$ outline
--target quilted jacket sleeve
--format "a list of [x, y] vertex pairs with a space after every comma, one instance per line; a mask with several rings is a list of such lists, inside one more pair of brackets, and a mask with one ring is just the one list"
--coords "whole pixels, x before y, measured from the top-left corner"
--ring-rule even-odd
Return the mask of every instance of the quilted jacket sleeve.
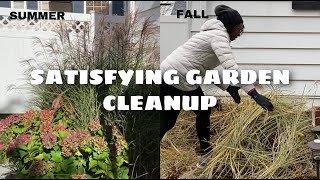
[[[214, 35], [211, 41], [211, 46], [218, 59], [219, 60], [222, 67], [227, 70], [237, 70], [239, 73], [238, 79], [240, 83], [241, 82], [240, 69], [236, 62], [230, 46], [229, 36], [227, 33], [220, 30], [212, 30]], [[245, 84], [243, 85], [239, 83], [240, 88], [244, 90], [247, 93], [254, 88], [254, 86], [250, 84]]]

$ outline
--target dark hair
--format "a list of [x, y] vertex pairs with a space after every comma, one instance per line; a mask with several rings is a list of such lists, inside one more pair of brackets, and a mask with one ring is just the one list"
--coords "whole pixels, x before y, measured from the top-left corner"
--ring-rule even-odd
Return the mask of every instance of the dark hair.
[[221, 21], [224, 25], [228, 32], [229, 33], [231, 32], [233, 28], [241, 23], [243, 23], [243, 20], [241, 16], [238, 11], [235, 10], [225, 5], [217, 5], [215, 9], [215, 13], [217, 17], [217, 19]]

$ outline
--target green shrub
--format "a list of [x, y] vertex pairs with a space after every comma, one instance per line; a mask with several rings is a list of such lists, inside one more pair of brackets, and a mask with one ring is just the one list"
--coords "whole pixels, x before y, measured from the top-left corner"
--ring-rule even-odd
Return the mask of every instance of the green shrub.
[[[114, 130], [113, 137], [108, 140], [104, 137], [100, 123], [98, 119], [93, 119], [89, 120], [89, 130], [80, 130], [72, 129], [71, 126], [75, 121], [69, 118], [65, 115], [64, 111], [52, 109], [44, 109], [40, 111], [29, 111], [24, 114], [18, 115], [12, 115], [0, 121], [0, 139], [1, 137], [0, 150], [1, 160], [5, 161], [7, 158], [16, 169], [15, 173], [17, 177], [30, 178], [116, 178], [127, 179], [129, 170], [127, 166], [128, 161], [127, 156], [127, 145], [121, 138], [116, 130]], [[108, 146], [115, 143], [117, 149], [114, 154]]]

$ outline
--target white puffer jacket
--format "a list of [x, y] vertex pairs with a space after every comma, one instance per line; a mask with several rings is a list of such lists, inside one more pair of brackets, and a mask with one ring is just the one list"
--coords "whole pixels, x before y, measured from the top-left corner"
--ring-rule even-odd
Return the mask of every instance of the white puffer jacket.
[[[230, 70], [240, 70], [236, 62], [233, 54], [231, 50], [229, 34], [221, 21], [214, 19], [212, 19], [205, 22], [202, 26], [201, 31], [193, 36], [186, 42], [175, 50], [168, 56], [162, 62], [160, 66], [162, 73], [168, 70], [177, 70], [179, 77], [179, 84], [173, 84], [175, 88], [185, 91], [190, 91], [194, 90], [200, 86], [188, 84], [185, 78], [188, 71], [196, 69], [199, 70], [201, 75], [205, 75], [206, 70], [211, 70], [217, 68], [220, 64], [223, 69]], [[251, 85], [244, 85], [238, 84], [244, 91], [248, 93], [255, 86]], [[221, 85], [216, 84], [220, 89], [225, 90], [229, 85], [219, 84]], [[239, 83], [241, 77], [239, 71]], [[222, 79], [222, 73], [220, 72], [220, 76]]]

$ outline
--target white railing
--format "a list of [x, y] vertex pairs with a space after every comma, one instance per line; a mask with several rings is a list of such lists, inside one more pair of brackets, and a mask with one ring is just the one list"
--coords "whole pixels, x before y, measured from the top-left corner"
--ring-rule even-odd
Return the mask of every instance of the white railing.
[[[17, 12], [26, 12], [26, 10], [17, 9], [9, 8], [0, 8], [0, 28], [3, 29], [23, 30], [40, 31], [51, 31], [61, 22], [58, 20], [27, 20], [29, 19], [17, 20], [18, 19], [13, 20], [10, 18], [10, 14], [12, 11]], [[91, 15], [91, 14], [66, 13], [65, 13], [64, 19], [63, 21], [68, 24], [68, 28], [69, 32], [73, 31], [78, 33], [82, 31], [86, 25], [90, 24], [92, 20]], [[27, 12], [45, 12], [43, 11], [27, 10], [29, 11]]]
[[[24, 30], [37, 31], [53, 31], [59, 24], [61, 20], [30, 20], [26, 19], [20, 20], [15, 19], [15, 20], [10, 19], [10, 14], [12, 11], [17, 12], [26, 12], [26, 10], [10, 8], [0, 8], [0, 29]], [[68, 32], [73, 32], [78, 33], [84, 31], [85, 27], [89, 25], [93, 26], [99, 24], [102, 16], [93, 12], [89, 14], [71, 13], [65, 12], [64, 18], [63, 22], [67, 24]], [[124, 23], [124, 16], [104, 16], [104, 23], [106, 23], [106, 29], [110, 28], [115, 24]], [[51, 12], [49, 11], [28, 10], [28, 12]]]

